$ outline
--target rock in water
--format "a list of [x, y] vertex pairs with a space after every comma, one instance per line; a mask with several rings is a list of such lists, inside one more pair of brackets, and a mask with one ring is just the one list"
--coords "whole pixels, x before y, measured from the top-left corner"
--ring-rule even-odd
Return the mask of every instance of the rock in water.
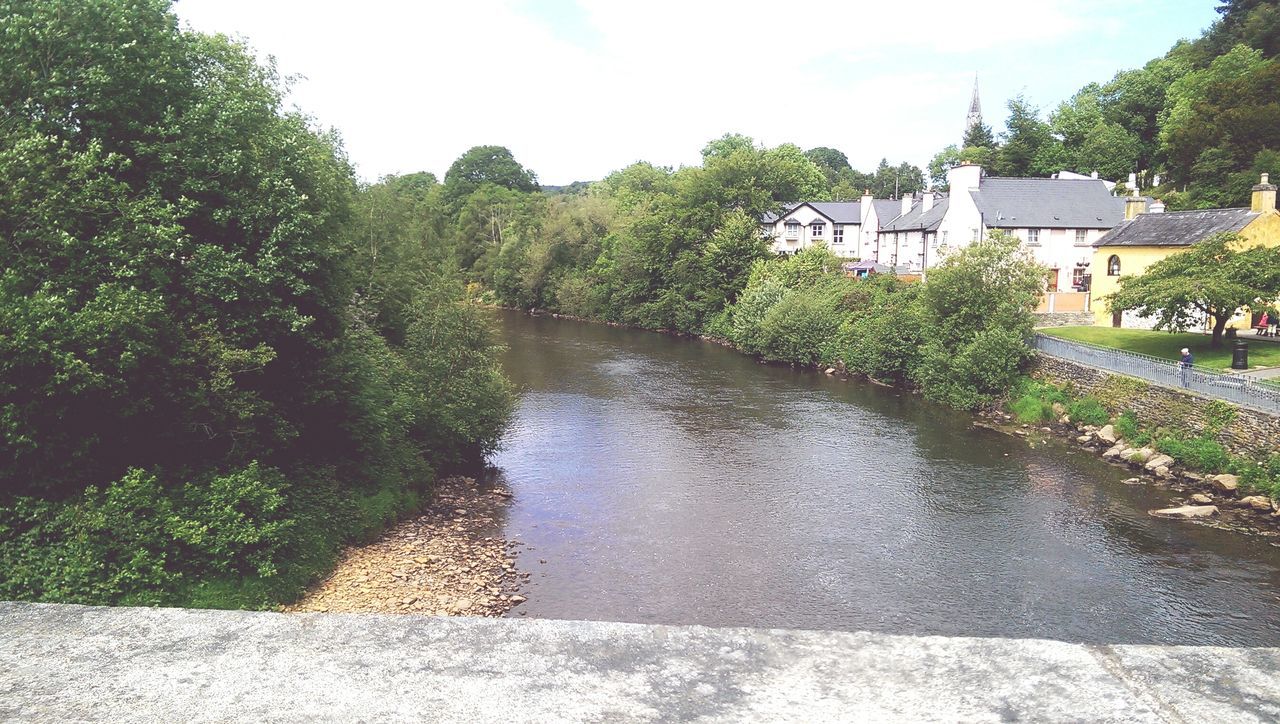
[[1258, 495], [1244, 497], [1240, 501], [1240, 503], [1247, 505], [1255, 510], [1268, 512], [1272, 510], [1272, 504], [1270, 499], [1265, 496]]
[[1117, 438], [1113, 425], [1109, 424], [1099, 429], [1096, 434], [1099, 439], [1109, 444], [1116, 444]]
[[1154, 471], [1160, 467], [1169, 467], [1174, 463], [1174, 459], [1170, 456], [1165, 454], [1160, 454], [1152, 457], [1145, 463], [1144, 468], [1149, 471]]
[[1150, 515], [1162, 517], [1191, 518], [1199, 518], [1208, 517], [1217, 514], [1220, 510], [1214, 505], [1200, 505], [1198, 506], [1185, 506], [1148, 511]]
[[1196, 493], [1189, 497], [1191, 501], [1198, 504], [1208, 504], [1212, 503], [1212, 499], [1209, 495], [1201, 493]]
[[1217, 489], [1224, 492], [1234, 492], [1238, 489], [1239, 481], [1238, 476], [1227, 474], [1220, 474], [1212, 478], [1213, 485]]

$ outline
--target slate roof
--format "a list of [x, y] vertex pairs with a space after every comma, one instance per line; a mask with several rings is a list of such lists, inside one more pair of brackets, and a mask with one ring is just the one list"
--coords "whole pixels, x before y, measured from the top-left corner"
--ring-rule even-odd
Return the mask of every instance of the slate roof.
[[1125, 220], [1097, 241], [1094, 246], [1188, 246], [1196, 243], [1215, 233], [1239, 231], [1260, 215], [1247, 208], [1232, 208], [1141, 214], [1130, 220]]
[[[841, 224], [859, 224], [861, 217], [861, 202], [800, 202], [785, 204], [783, 217], [803, 205], [808, 205], [833, 222]], [[781, 217], [772, 213], [765, 213], [761, 219], [762, 223], [769, 224], [776, 223]]]
[[917, 202], [907, 214], [903, 214], [888, 224], [882, 225], [880, 232], [908, 231], [913, 230], [936, 231], [946, 213], [949, 203], [949, 197], [943, 197], [940, 199], [936, 199], [931, 209], [926, 212], [922, 202]]
[[897, 200], [874, 199], [872, 202], [877, 215], [878, 221], [881, 227], [901, 215], [901, 201]]
[[988, 177], [983, 179], [979, 188], [969, 191], [983, 217], [984, 224], [992, 228], [1083, 228], [1110, 229], [1124, 219], [1124, 198], [1111, 196], [1101, 180], [1093, 180]]

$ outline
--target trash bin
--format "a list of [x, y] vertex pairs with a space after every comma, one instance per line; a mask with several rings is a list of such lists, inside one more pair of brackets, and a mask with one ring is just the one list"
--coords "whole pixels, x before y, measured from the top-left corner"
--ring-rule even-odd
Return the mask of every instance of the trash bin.
[[1235, 370], [1247, 370], [1249, 366], [1248, 363], [1248, 342], [1238, 339], [1233, 344], [1233, 351], [1231, 368]]

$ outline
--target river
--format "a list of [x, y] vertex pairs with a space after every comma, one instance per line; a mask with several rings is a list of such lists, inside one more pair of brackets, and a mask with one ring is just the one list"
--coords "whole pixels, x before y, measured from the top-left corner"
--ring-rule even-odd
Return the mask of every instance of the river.
[[889, 633], [1049, 638], [1076, 642], [1280, 646], [1280, 549], [1261, 538], [1148, 516], [1147, 510], [1169, 505], [1170, 492], [1121, 483], [1130, 473], [1063, 444], [1031, 449], [1026, 441], [972, 426], [972, 417], [895, 390], [772, 365], [700, 340], [501, 312], [506, 371], [521, 391], [517, 415], [494, 462], [496, 476], [514, 492], [505, 534], [526, 544], [518, 564], [531, 574], [524, 603], [510, 615], [633, 622], [876, 631]]

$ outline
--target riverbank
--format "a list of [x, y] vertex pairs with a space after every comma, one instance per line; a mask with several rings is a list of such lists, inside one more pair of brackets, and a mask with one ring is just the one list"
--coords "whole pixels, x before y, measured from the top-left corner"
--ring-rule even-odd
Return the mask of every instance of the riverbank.
[[516, 569], [516, 553], [521, 543], [504, 539], [502, 523], [511, 494], [507, 489], [460, 476], [440, 480], [423, 512], [387, 530], [374, 543], [347, 548], [329, 575], [283, 611], [294, 613], [310, 612], [415, 613], [442, 616], [501, 616], [525, 600], [518, 590], [529, 575]]

